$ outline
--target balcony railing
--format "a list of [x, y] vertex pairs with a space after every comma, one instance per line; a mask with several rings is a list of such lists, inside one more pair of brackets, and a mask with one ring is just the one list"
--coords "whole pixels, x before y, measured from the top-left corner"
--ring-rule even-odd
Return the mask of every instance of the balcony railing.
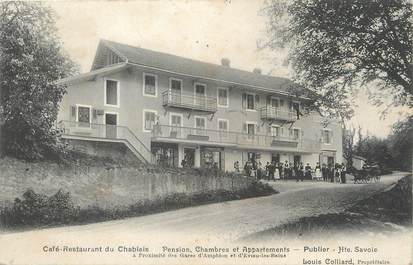
[[297, 139], [293, 137], [286, 137], [263, 135], [251, 134], [229, 131], [225, 131], [204, 129], [187, 127], [181, 127], [165, 125], [154, 125], [152, 131], [152, 136], [154, 140], [163, 138], [170, 139], [196, 141], [198, 143], [223, 144], [223, 145], [240, 146], [262, 147], [269, 148], [284, 148], [292, 151], [311, 152], [320, 152], [320, 142], [307, 139]]
[[154, 160], [153, 156], [151, 152], [136, 136], [128, 127], [124, 126], [101, 124], [89, 123], [70, 121], [61, 121], [58, 125], [61, 130], [63, 135], [78, 137], [95, 138], [105, 139], [110, 140], [121, 140], [126, 142], [129, 146], [132, 152], [140, 158], [144, 162], [152, 163]]
[[270, 106], [266, 106], [259, 109], [261, 119], [273, 120], [288, 121], [293, 121], [297, 120], [297, 116], [296, 112], [293, 111], [283, 110], [279, 108]]
[[217, 112], [217, 100], [215, 97], [199, 96], [181, 93], [173, 92], [169, 90], [162, 93], [163, 101], [164, 106], [180, 108], [202, 111], [207, 112]]

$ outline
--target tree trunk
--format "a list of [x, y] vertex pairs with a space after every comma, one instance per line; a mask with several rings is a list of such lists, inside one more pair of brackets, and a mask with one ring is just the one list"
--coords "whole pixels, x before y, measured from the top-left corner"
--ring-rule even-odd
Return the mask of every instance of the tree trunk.
[[[4, 156], [5, 152], [5, 145], [3, 129], [4, 121], [3, 113], [1, 111], [0, 113], [0, 158], [2, 158]], [[3, 96], [4, 96], [3, 90], [0, 84], [0, 104], [3, 104], [4, 102]]]

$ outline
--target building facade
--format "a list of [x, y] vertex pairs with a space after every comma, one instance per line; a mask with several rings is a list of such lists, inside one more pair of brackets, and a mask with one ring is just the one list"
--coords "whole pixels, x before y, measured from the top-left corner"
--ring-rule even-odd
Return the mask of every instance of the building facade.
[[59, 81], [68, 85], [67, 92], [62, 101], [58, 118], [66, 138], [95, 141], [123, 141], [141, 159], [147, 162], [177, 167], [181, 167], [183, 159], [188, 167], [209, 167], [214, 166], [226, 171], [233, 171], [236, 160], [243, 166], [247, 160], [261, 161], [264, 166], [267, 162], [298, 162], [309, 163], [313, 166], [317, 163], [342, 163], [342, 136], [341, 125], [335, 121], [330, 121], [327, 126], [323, 126], [323, 118], [317, 113], [304, 113], [305, 97], [293, 97], [289, 91], [291, 80], [261, 74], [260, 71], [249, 72], [231, 68], [229, 61], [223, 58], [221, 66], [107, 41], [101, 41], [97, 50], [91, 72]]

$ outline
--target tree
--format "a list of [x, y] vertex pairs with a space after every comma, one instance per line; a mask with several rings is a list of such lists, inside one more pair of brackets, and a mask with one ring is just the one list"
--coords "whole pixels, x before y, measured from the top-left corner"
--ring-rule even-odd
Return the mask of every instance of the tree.
[[413, 157], [412, 153], [413, 153], [413, 116], [411, 116], [403, 121], [399, 121], [393, 125], [393, 130], [392, 135], [389, 136], [389, 145], [394, 158], [394, 167], [403, 170], [411, 171], [412, 169]]
[[368, 136], [360, 143], [358, 143], [357, 150], [357, 155], [367, 158], [367, 163], [371, 164], [376, 163], [385, 171], [388, 171], [388, 169], [396, 169], [394, 162], [393, 155], [392, 151], [389, 145], [389, 139], [381, 139], [374, 136]]
[[294, 80], [301, 85], [312, 92], [313, 98], [320, 108], [332, 115], [347, 118], [353, 114], [348, 109], [351, 90], [356, 87], [366, 87], [370, 84], [377, 88], [373, 96], [373, 103], [380, 105], [383, 101], [379, 92], [385, 92], [392, 96], [392, 106], [403, 105], [412, 106], [413, 80], [413, 30], [412, 5], [409, 0], [281, 0], [268, 0], [263, 10], [268, 20], [268, 38], [263, 46], [275, 50], [281, 48], [289, 48], [289, 59], [295, 72]]
[[63, 78], [76, 72], [76, 68], [73, 63], [63, 52], [58, 38], [53, 14], [51, 9], [38, 2], [2, 2], [0, 12], [0, 78], [1, 100], [1, 112], [4, 121], [3, 132], [5, 139], [5, 150], [7, 154], [28, 160], [34, 160], [46, 158], [56, 158], [55, 154], [63, 149], [58, 140], [59, 131], [55, 127], [58, 109], [58, 104], [65, 92], [65, 85], [56, 85], [55, 80]]
[[347, 162], [347, 167], [350, 168], [352, 167], [354, 150], [354, 140], [355, 132], [356, 132], [355, 128], [351, 127], [348, 129], [347, 130], [345, 126], [343, 128], [343, 135], [342, 133], [343, 141], [343, 156], [344, 158]]
[[361, 127], [358, 128], [358, 141], [353, 148], [353, 153], [365, 157], [369, 163], [378, 163], [384, 170], [389, 169], [410, 171], [412, 170], [413, 156], [413, 115], [404, 120], [397, 122], [393, 125], [393, 131], [389, 136], [383, 139], [368, 135], [363, 136], [361, 132]]

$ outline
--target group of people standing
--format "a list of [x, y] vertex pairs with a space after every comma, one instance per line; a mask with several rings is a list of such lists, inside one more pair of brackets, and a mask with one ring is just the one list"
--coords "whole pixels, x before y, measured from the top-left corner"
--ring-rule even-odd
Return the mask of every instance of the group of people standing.
[[[323, 164], [321, 167], [318, 161], [313, 169], [308, 162], [305, 166], [302, 162], [293, 163], [286, 161], [284, 163], [278, 162], [269, 162], [263, 167], [261, 161], [247, 161], [244, 166], [244, 173], [248, 176], [259, 179], [276, 180], [284, 179], [282, 180], [295, 179], [297, 182], [305, 179], [310, 180], [322, 180], [328, 182], [337, 182], [346, 183], [346, 168], [344, 164], [328, 164], [330, 165]], [[240, 166], [238, 160], [234, 164], [234, 168], [236, 172], [240, 172]]]

